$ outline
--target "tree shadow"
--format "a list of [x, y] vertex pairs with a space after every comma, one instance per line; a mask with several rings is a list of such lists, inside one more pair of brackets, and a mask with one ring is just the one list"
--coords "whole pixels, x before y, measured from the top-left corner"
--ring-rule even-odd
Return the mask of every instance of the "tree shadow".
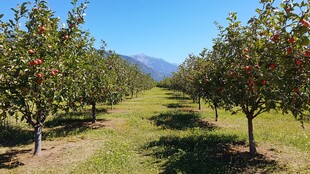
[[162, 106], [166, 106], [168, 108], [172, 109], [175, 108], [173, 109], [180, 108], [184, 108], [189, 106], [178, 103], [171, 103], [169, 104], [165, 104]]
[[33, 143], [33, 139], [34, 135], [33, 131], [10, 125], [11, 126], [3, 127], [1, 125], [0, 130], [0, 146], [6, 147], [10, 147], [22, 145], [26, 145], [32, 143]]
[[201, 119], [199, 113], [191, 112], [184, 112], [174, 111], [176, 112], [172, 112], [162, 113], [156, 116], [151, 117], [150, 120], [155, 123], [156, 126], [160, 126], [165, 129], [170, 129], [183, 130], [191, 128], [204, 128], [210, 130], [211, 130], [215, 129], [215, 125], [202, 120]]
[[96, 129], [100, 128], [105, 127], [104, 122], [109, 121], [105, 119], [97, 119], [96, 123], [92, 123], [92, 119], [75, 118], [65, 117], [58, 117], [60, 118], [55, 118], [46, 122], [45, 121], [44, 127], [51, 128], [47, 132], [43, 134], [43, 139], [54, 137], [54, 138], [63, 137], [71, 135], [76, 135], [86, 131], [90, 129]]
[[0, 168], [12, 169], [20, 166], [23, 166], [24, 164], [16, 159], [16, 158], [18, 154], [22, 154], [31, 152], [31, 150], [29, 149], [27, 150], [10, 150], [3, 154], [0, 154]]
[[171, 136], [161, 137], [158, 141], [154, 141], [147, 144], [146, 149], [151, 151], [149, 155], [153, 156], [161, 161], [165, 161], [162, 165], [163, 169], [162, 173], [164, 174], [185, 173], [192, 174], [201, 173], [269, 173], [280, 169], [275, 160], [271, 160], [261, 154], [251, 158], [247, 152], [239, 152], [231, 148], [234, 146], [244, 146], [246, 142], [237, 140], [237, 136], [233, 135], [211, 135], [203, 136], [192, 135], [187, 137], [177, 137]]
[[190, 100], [190, 98], [189, 97], [185, 97], [177, 95], [173, 96], [165, 97], [170, 100], [182, 100], [180, 101], [185, 100]]
[[182, 94], [170, 92], [166, 92], [165, 94], [169, 96], [165, 98], [168, 98], [166, 99], [177, 100], [189, 100], [190, 98], [186, 96], [183, 96]]
[[[43, 140], [49, 137], [62, 137], [70, 135], [75, 135], [83, 132], [90, 128], [93, 129], [104, 127], [104, 124], [99, 124], [108, 120], [102, 119], [97, 119], [98, 123], [92, 124], [91, 121], [91, 109], [83, 111], [65, 113], [61, 113], [52, 119], [47, 121], [44, 123], [43, 134]], [[7, 147], [11, 147], [30, 144], [34, 142], [34, 133], [33, 129], [26, 129], [21, 127], [9, 125], [7, 126], [0, 126], [0, 146]], [[101, 109], [97, 109], [97, 113], [104, 113], [108, 111], [103, 108], [99, 108]], [[45, 130], [44, 128], [49, 128]]]
[[[76, 111], [69, 112], [59, 113], [58, 112], [57, 117], [65, 117], [70, 118], [75, 117], [79, 116], [78, 117], [90, 118], [92, 114], [92, 110], [87, 108], [86, 110], [84, 107], [84, 109]], [[108, 113], [107, 109], [103, 108], [96, 108], [96, 114], [104, 113]]]

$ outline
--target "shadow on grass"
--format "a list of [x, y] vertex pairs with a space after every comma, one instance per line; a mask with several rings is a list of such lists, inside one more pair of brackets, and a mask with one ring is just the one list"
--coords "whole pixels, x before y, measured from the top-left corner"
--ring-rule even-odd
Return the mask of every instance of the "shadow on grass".
[[[63, 117], [57, 117], [44, 123], [43, 134], [42, 139], [45, 140], [49, 138], [54, 138], [63, 137], [71, 135], [76, 135], [81, 133], [90, 129], [96, 129], [100, 128], [105, 127], [108, 120], [102, 119], [97, 119], [97, 123], [92, 123], [90, 119], [77, 118]], [[4, 128], [0, 127], [0, 146], [7, 147], [12, 147], [16, 146], [29, 144], [34, 142], [34, 131], [27, 130], [20, 128], [11, 126]], [[0, 168], [4, 168], [11, 169], [24, 165], [24, 164], [18, 161], [16, 157], [20, 154], [27, 153], [33, 150], [10, 150], [0, 155]]]
[[188, 97], [184, 97], [180, 95], [176, 95], [172, 96], [166, 97], [167, 99], [172, 100], [190, 100], [190, 98]]
[[166, 99], [177, 100], [190, 100], [190, 98], [182, 95], [183, 94], [178, 93], [168, 92], [164, 93], [169, 96], [165, 98], [168, 98]]
[[72, 118], [63, 117], [59, 117], [52, 120], [48, 121], [43, 126], [51, 129], [43, 135], [43, 139], [63, 137], [71, 135], [76, 135], [86, 131], [90, 129], [95, 129], [103, 127], [105, 127], [104, 122], [109, 121], [105, 119], [97, 119], [97, 123], [92, 123], [92, 119]]
[[[103, 127], [103, 124], [100, 123], [108, 120], [98, 119], [99, 124], [91, 124], [91, 118], [90, 120], [91, 113], [91, 109], [85, 111], [77, 112], [62, 113], [53, 119], [45, 122], [43, 130], [43, 139], [53, 134], [53, 137], [63, 137], [68, 135], [77, 134], [87, 130], [89, 128], [93, 128], [91, 129]], [[32, 128], [28, 129], [16, 126], [9, 125], [5, 127], [0, 125], [0, 146], [7, 147], [11, 147], [30, 144], [34, 142], [34, 132]], [[97, 109], [97, 114], [100, 113], [107, 112], [107, 109]], [[49, 128], [48, 130], [44, 128]]]
[[159, 115], [151, 117], [150, 120], [154, 122], [157, 126], [160, 126], [165, 129], [172, 129], [183, 130], [191, 128], [205, 128], [211, 130], [215, 129], [215, 125], [201, 120], [200, 117], [199, 113], [191, 112], [181, 112], [175, 111], [177, 112], [172, 112], [162, 113]]
[[16, 146], [29, 144], [33, 142], [34, 134], [34, 132], [30, 130], [26, 130], [15, 126], [9, 126], [7, 127], [0, 127], [0, 146], [7, 147], [11, 147]]
[[236, 136], [228, 135], [222, 135], [192, 136], [185, 137], [176, 137], [170, 136], [162, 137], [157, 141], [153, 141], [146, 146], [146, 149], [151, 151], [150, 155], [155, 157], [160, 161], [165, 161], [163, 165], [163, 174], [186, 173], [194, 173], [192, 174], [201, 173], [269, 173], [276, 170], [279, 170], [277, 163], [273, 160], [269, 160], [265, 157], [261, 155], [251, 158], [247, 152], [238, 152], [232, 149], [233, 146], [244, 146], [245, 142], [241, 141], [238, 141]]
[[174, 95], [176, 93], [172, 92], [166, 92], [165, 95]]
[[32, 151], [30, 150], [11, 150], [3, 154], [0, 154], [0, 168], [12, 169], [20, 166], [23, 166], [24, 164], [15, 159], [17, 155], [17, 154], [28, 153]]
[[[90, 109], [82, 109], [84, 110], [78, 111], [69, 112], [61, 113], [57, 114], [57, 117], [70, 117], [68, 118], [75, 117], [79, 117], [90, 118], [92, 114], [92, 110]], [[96, 108], [96, 114], [105, 113], [107, 113], [107, 109], [103, 108]]]
[[172, 103], [168, 104], [164, 104], [164, 106], [166, 106], [168, 108], [176, 108], [174, 109], [179, 108], [183, 108], [188, 107], [188, 106], [178, 103]]

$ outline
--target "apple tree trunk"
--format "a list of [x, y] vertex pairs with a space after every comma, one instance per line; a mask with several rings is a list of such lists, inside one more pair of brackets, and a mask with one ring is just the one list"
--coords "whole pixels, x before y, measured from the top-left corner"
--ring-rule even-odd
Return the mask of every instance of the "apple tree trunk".
[[248, 115], [247, 117], [248, 121], [248, 132], [249, 140], [250, 154], [251, 156], [255, 156], [257, 152], [256, 149], [255, 141], [254, 140], [253, 125], [253, 117], [252, 115]]
[[39, 124], [34, 127], [35, 135], [35, 142], [34, 155], [37, 156], [41, 155], [41, 144], [42, 140], [41, 142], [42, 138], [42, 127], [44, 127], [40, 124]]
[[92, 123], [95, 123], [96, 121], [96, 102], [92, 102]]
[[199, 106], [199, 110], [201, 110], [201, 97], [199, 95], [198, 100]]
[[115, 100], [111, 99], [111, 110], [113, 110], [113, 107], [114, 101]]
[[217, 123], [218, 119], [218, 108], [217, 103], [214, 103], [215, 116], [215, 120]]

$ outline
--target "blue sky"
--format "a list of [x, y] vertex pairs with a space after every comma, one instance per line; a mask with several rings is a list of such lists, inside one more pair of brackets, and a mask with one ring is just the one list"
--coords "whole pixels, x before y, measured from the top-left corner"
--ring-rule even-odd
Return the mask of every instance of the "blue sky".
[[[97, 40], [96, 47], [100, 47], [100, 40], [106, 41], [108, 45], [108, 49], [115, 50], [118, 54], [131, 55], [143, 53], [150, 56], [161, 58], [173, 63], [181, 63], [191, 53], [197, 54], [201, 52], [203, 48], [212, 48], [212, 38], [215, 38], [218, 32], [214, 23], [216, 21], [223, 25], [226, 25], [226, 19], [229, 12], [238, 12], [239, 19], [245, 24], [250, 17], [255, 16], [255, 9], [261, 6], [258, 0], [90, 0], [85, 19], [86, 23], [83, 28], [88, 29]], [[57, 13], [55, 15], [61, 17], [61, 21], [65, 21], [68, 9], [70, 8], [70, 0], [48, 0], [50, 8]], [[0, 13], [5, 14], [6, 19], [13, 17], [10, 9], [25, 1], [22, 0], [0, 0]]]

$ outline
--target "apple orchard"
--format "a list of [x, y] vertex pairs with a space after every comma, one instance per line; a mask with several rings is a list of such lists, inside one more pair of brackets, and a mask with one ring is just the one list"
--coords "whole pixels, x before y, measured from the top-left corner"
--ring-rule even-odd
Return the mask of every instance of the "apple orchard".
[[95, 39], [90, 37], [90, 33], [81, 29], [81, 25], [85, 24], [84, 15], [88, 1], [78, 4], [77, 0], [71, 2], [72, 8], [68, 13], [68, 17], [65, 24], [61, 27], [60, 19], [54, 16], [54, 12], [49, 8], [47, 2], [42, 0], [36, 0], [32, 3], [28, 2], [19, 5], [17, 9], [12, 9], [14, 12], [14, 18], [7, 21], [1, 20], [4, 15], [0, 15], [0, 87], [0, 116], [1, 122], [11, 116], [27, 123], [34, 129], [35, 135], [35, 145], [34, 154], [38, 156], [41, 152], [42, 129], [46, 118], [53, 115], [58, 111], [64, 111], [75, 110], [89, 104], [92, 106], [92, 121], [96, 122], [96, 103], [105, 102], [110, 103], [112, 108], [114, 104], [123, 100], [125, 95], [137, 93], [143, 90], [149, 89], [155, 85], [154, 80], [148, 75], [143, 74], [139, 67], [126, 62], [113, 52], [104, 50], [105, 44], [98, 50], [93, 47]]
[[[92, 121], [96, 122], [96, 103], [108, 102], [111, 106], [123, 100], [127, 94], [132, 97], [142, 91], [152, 88], [155, 83], [151, 77], [142, 73], [138, 66], [127, 63], [112, 51], [105, 51], [105, 44], [99, 49], [94, 48], [95, 40], [88, 31], [84, 31], [81, 26], [85, 23], [84, 15], [88, 2], [79, 3], [75, 0], [71, 1], [72, 7], [63, 26], [61, 21], [48, 6], [47, 2], [43, 0], [34, 0], [34, 3], [26, 2], [14, 9], [14, 18], [4, 22], [0, 14], [0, 120], [3, 121], [9, 117], [14, 117], [29, 124], [33, 128], [35, 135], [35, 145], [34, 154], [38, 156], [41, 152], [42, 129], [46, 119], [59, 111], [75, 110], [86, 105], [92, 105]], [[237, 19], [237, 13], [230, 13], [227, 19], [229, 23], [227, 27], [217, 24], [219, 33], [217, 37], [213, 39], [213, 49], [205, 49], [198, 55], [191, 55], [180, 65], [177, 73], [159, 83], [159, 85], [184, 92], [200, 103], [201, 99], [209, 103], [215, 111], [217, 121], [219, 117], [217, 109], [223, 108], [234, 113], [241, 111], [247, 117], [250, 154], [255, 156], [256, 152], [253, 125], [253, 119], [262, 113], [272, 110], [277, 110], [286, 113], [291, 113], [302, 122], [309, 119], [310, 50], [309, 35], [310, 24], [309, 3], [304, 1], [297, 3], [292, 0], [287, 0], [275, 5], [273, 0], [261, 0], [262, 7], [256, 10], [257, 15], [249, 19], [247, 24], [243, 25]]]
[[280, 4], [274, 4], [274, 0], [261, 0], [262, 7], [256, 10], [257, 15], [249, 19], [248, 23], [244, 26], [237, 19], [237, 13], [230, 13], [227, 19], [229, 23], [227, 27], [218, 25], [219, 32], [218, 37], [213, 40], [213, 48], [210, 50], [205, 49], [198, 55], [191, 55], [180, 65], [179, 70], [172, 78], [168, 78], [161, 82], [160, 85], [189, 94], [193, 100], [199, 100], [199, 106], [201, 97], [214, 108], [217, 122], [218, 118], [217, 109], [220, 107], [230, 111], [234, 114], [240, 111], [245, 115], [248, 121], [248, 132], [250, 151], [251, 156], [256, 154], [256, 150], [254, 138], [253, 119], [262, 113], [272, 110], [280, 111], [283, 113], [291, 113], [302, 123], [310, 118], [309, 114], [310, 55], [309, 29], [310, 31], [309, 3], [302, 1], [299, 3], [289, 0], [284, 1]]

